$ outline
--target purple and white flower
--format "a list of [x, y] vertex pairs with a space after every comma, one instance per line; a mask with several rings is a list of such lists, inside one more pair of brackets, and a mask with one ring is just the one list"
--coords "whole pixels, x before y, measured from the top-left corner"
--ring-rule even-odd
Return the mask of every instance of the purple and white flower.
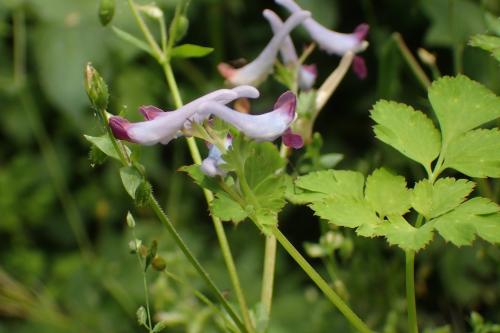
[[[312, 18], [308, 18], [301, 23], [309, 33], [311, 37], [318, 45], [322, 49], [328, 53], [342, 56], [349, 51], [356, 53], [363, 51], [367, 46], [365, 39], [370, 27], [366, 24], [361, 24], [355, 29], [353, 33], [348, 34], [336, 32], [323, 26]], [[276, 3], [286, 8], [292, 14], [303, 11], [301, 7], [296, 4], [293, 0], [275, 0]]]
[[305, 20], [310, 16], [310, 12], [300, 10], [293, 13], [283, 25], [279, 31], [275, 33], [273, 37], [256, 59], [244, 66], [237, 69], [226, 63], [222, 63], [218, 65], [218, 69], [221, 75], [232, 85], [243, 85], [247, 84], [256, 85], [265, 80], [268, 75], [272, 72], [274, 62], [283, 42], [294, 28]]
[[[317, 76], [317, 72], [316, 65], [301, 65], [298, 70], [298, 79], [299, 87], [304, 90], [309, 90], [314, 84]], [[290, 36], [286, 36], [281, 45], [280, 52], [281, 57], [285, 65], [294, 65], [298, 64], [299, 60], [297, 53]], [[275, 34], [279, 32], [282, 28], [283, 22], [276, 13], [268, 9], [263, 11], [263, 15], [268, 21], [272, 29]]]
[[256, 98], [260, 95], [256, 88], [249, 86], [240, 86], [232, 89], [221, 89], [208, 94], [197, 99], [174, 111], [165, 111], [153, 106], [142, 106], [139, 110], [144, 116], [147, 121], [131, 123], [126, 119], [118, 116], [110, 116], [109, 123], [112, 131], [116, 138], [145, 145], [152, 145], [158, 143], [166, 144], [182, 134], [181, 130], [188, 128], [191, 122], [202, 122], [206, 117], [197, 115], [198, 107], [202, 104], [210, 101], [221, 105], [229, 103], [236, 99], [244, 97], [251, 98]]
[[296, 97], [290, 90], [281, 95], [276, 102], [272, 111], [258, 115], [253, 115], [241, 113], [219, 103], [213, 102], [202, 103], [199, 108], [199, 114], [203, 116], [213, 115], [229, 123], [247, 136], [257, 141], [273, 141], [282, 135], [283, 143], [294, 148], [299, 148], [303, 146], [303, 141], [300, 136], [291, 132], [290, 127], [296, 116], [295, 107], [296, 109]]

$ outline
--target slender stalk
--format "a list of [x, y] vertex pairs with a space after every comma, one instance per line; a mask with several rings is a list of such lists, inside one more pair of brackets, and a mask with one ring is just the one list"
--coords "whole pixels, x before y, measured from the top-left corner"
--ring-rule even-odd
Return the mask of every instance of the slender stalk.
[[355, 328], [360, 332], [365, 333], [370, 333], [372, 332], [368, 327], [351, 309], [342, 299], [339, 295], [332, 290], [328, 284], [288, 240], [277, 227], [272, 227], [271, 230], [273, 234], [288, 253], [297, 263], [318, 287], [332, 303], [344, 316], [351, 324]]
[[182, 239], [168, 217], [163, 211], [156, 200], [151, 193], [150, 198], [150, 206], [162, 223], [167, 229], [178, 246], [195, 269], [200, 275], [219, 300], [225, 309], [238, 327], [243, 332], [248, 332], [236, 313], [234, 311], [208, 274], [203, 268], [196, 258], [193, 255], [187, 245]]
[[412, 54], [408, 48], [401, 35], [401, 34], [396, 32], [392, 36], [398, 47], [403, 57], [409, 66], [415, 76], [424, 89], [426, 89], [430, 86], [431, 82], [422, 68], [416, 59]]
[[273, 292], [275, 269], [276, 257], [277, 243], [275, 235], [267, 235], [265, 241], [264, 266], [262, 279], [261, 302], [264, 308], [268, 318], [270, 318], [272, 304]]
[[409, 250], [405, 252], [406, 262], [406, 267], [405, 271], [406, 279], [406, 297], [407, 301], [408, 323], [408, 333], [418, 333], [417, 319], [416, 304], [415, 298], [414, 275], [414, 260], [415, 252]]
[[[237, 298], [246, 328], [249, 332], [253, 332], [254, 330], [250, 316], [250, 314], [241, 285], [227, 237], [220, 219], [212, 215], [212, 219], [214, 227], [225, 262], [227, 270]], [[165, 62], [162, 66], [175, 103], [177, 108], [180, 108], [183, 104], [173, 72], [169, 62]], [[192, 136], [186, 139], [191, 156], [195, 164], [201, 164], [202, 160], [200, 153], [195, 140]], [[212, 192], [206, 189], [202, 189], [208, 206], [213, 201], [214, 197]]]
[[[243, 315], [243, 319], [245, 323], [245, 331], [252, 332], [254, 331], [249, 312], [239, 279], [234, 261], [222, 223], [217, 217], [211, 216], [227, 268], [230, 279], [236, 294], [239, 305]], [[175, 104], [177, 108], [181, 107], [183, 103], [170, 63], [166, 61], [167, 57], [161, 51], [152, 36], [148, 28], [145, 24], [134, 6], [133, 0], [128, 0], [130, 8], [133, 12], [139, 26], [150, 46], [157, 54], [156, 58], [162, 67]], [[191, 137], [186, 140], [194, 163], [201, 164], [201, 157], [195, 139]], [[213, 200], [213, 195], [209, 190], [204, 190], [205, 197], [208, 204]], [[167, 40], [167, 50], [169, 47]]]

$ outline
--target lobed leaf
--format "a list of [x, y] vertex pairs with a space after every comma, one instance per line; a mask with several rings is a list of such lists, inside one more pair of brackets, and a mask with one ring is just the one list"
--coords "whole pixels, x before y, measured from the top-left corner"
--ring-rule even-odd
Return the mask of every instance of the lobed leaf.
[[460, 135], [485, 123], [497, 119], [500, 115], [500, 99], [492, 92], [482, 85], [462, 75], [454, 77], [444, 77], [433, 82], [428, 92], [429, 99], [440, 123], [443, 139], [443, 145], [447, 146], [450, 141], [456, 138]]
[[345, 198], [360, 200], [364, 199], [363, 198], [364, 176], [359, 172], [343, 170], [322, 170], [324, 171], [313, 172], [297, 178], [295, 182], [296, 188], [314, 193], [317, 193], [310, 198], [324, 197]]
[[497, 127], [493, 129], [479, 129], [470, 131], [450, 142], [445, 154], [445, 158], [443, 168], [453, 168], [471, 177], [477, 177], [481, 178], [488, 177], [500, 177], [500, 131]]
[[413, 189], [411, 199], [413, 208], [427, 219], [431, 219], [446, 213], [461, 204], [472, 191], [475, 183], [462, 179], [457, 180], [453, 178], [440, 178], [433, 184], [426, 180], [423, 180], [417, 183]]
[[366, 182], [365, 197], [366, 201], [370, 204], [372, 208], [382, 216], [397, 215], [403, 215], [408, 211], [411, 206], [411, 193], [406, 186], [406, 181], [404, 177], [394, 175], [382, 168], [376, 170], [368, 177]]
[[[328, 199], [317, 202], [313, 202], [310, 206], [315, 212], [316, 215], [327, 220], [334, 225], [355, 228], [365, 225], [374, 226], [378, 225], [381, 221], [369, 205], [363, 200], [359, 200], [344, 198], [340, 199]], [[376, 236], [374, 232], [372, 235], [364, 235], [367, 236]]]
[[500, 206], [486, 198], [476, 197], [465, 202], [450, 212], [431, 221], [442, 237], [447, 240], [458, 246], [466, 245], [470, 245], [475, 238], [476, 234], [490, 242], [496, 243], [500, 242], [500, 237], [498, 233], [500, 230]]
[[421, 227], [416, 228], [410, 224], [401, 216], [390, 216], [388, 221], [384, 222], [378, 229], [378, 234], [385, 236], [389, 244], [398, 246], [404, 250], [410, 250], [417, 251], [425, 247], [433, 238], [433, 229], [432, 224], [427, 223]]
[[428, 169], [433, 160], [439, 155], [441, 144], [440, 134], [430, 119], [420, 111], [416, 111], [411, 107], [405, 104], [381, 100], [375, 104], [371, 113], [372, 119], [377, 123], [374, 127], [375, 136], [380, 140], [396, 149], [406, 156], [418, 162]]

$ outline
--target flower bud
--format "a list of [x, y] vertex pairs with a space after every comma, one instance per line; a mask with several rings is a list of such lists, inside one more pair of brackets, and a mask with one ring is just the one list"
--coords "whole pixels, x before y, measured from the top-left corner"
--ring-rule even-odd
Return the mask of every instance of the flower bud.
[[111, 21], [114, 15], [115, 9], [115, 0], [101, 0], [99, 6], [99, 8], [98, 13], [101, 24], [104, 26], [108, 25]]
[[91, 64], [92, 63], [88, 63], [85, 70], [84, 77], [84, 83], [87, 94], [92, 105], [95, 109], [99, 109], [103, 110], [107, 108], [109, 95], [107, 86], [104, 80]]
[[135, 226], [135, 220], [133, 216], [130, 212], [128, 212], [126, 218], [127, 225], [131, 228], [134, 228]]
[[188, 30], [189, 26], [189, 21], [185, 15], [180, 15], [178, 19], [177, 26], [176, 34], [175, 39], [176, 42], [180, 41], [186, 34]]
[[160, 256], [156, 256], [153, 260], [151, 265], [155, 270], [160, 272], [166, 269], [166, 263], [165, 259]]

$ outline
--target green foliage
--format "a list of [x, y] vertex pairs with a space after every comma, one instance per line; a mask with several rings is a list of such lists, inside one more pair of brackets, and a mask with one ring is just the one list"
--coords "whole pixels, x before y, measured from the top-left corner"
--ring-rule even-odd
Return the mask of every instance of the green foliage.
[[484, 178], [487, 177], [500, 177], [500, 131], [497, 127], [492, 129], [478, 129], [470, 131], [457, 138], [450, 143], [446, 152], [443, 168], [452, 168], [472, 177]]
[[365, 199], [378, 214], [382, 217], [396, 215], [404, 215], [409, 209], [411, 205], [410, 200], [410, 192], [406, 186], [406, 181], [403, 177], [394, 175], [384, 169], [377, 169], [367, 178], [365, 192]]
[[381, 100], [375, 104], [371, 113], [372, 119], [377, 123], [374, 127], [374, 131], [377, 138], [396, 149], [406, 156], [420, 163], [425, 167], [430, 167], [431, 162], [439, 155], [441, 145], [440, 133], [435, 127], [432, 121], [424, 114], [404, 104]]
[[481, 34], [472, 37], [469, 42], [469, 45], [480, 48], [491, 53], [491, 54], [496, 60], [500, 62], [500, 37], [496, 36], [492, 36]]
[[422, 180], [416, 184], [412, 192], [412, 206], [417, 212], [421, 214], [428, 220], [446, 213], [455, 208], [465, 200], [467, 196], [471, 193], [474, 187], [474, 183], [463, 179], [457, 180], [453, 178], [440, 178], [433, 184], [426, 180]]
[[134, 199], [136, 198], [136, 192], [139, 188], [142, 182], [143, 182], [143, 178], [139, 171], [135, 167], [129, 166], [125, 166], [120, 169], [120, 176], [124, 187], [128, 194]]
[[478, 83], [462, 75], [455, 77], [444, 77], [434, 82], [429, 89], [429, 99], [434, 111], [436, 114], [440, 124], [443, 140], [443, 146], [447, 146], [451, 141], [460, 135], [485, 123], [497, 119], [500, 115], [500, 98], [485, 87]]
[[117, 160], [121, 160], [118, 154], [113, 145], [111, 140], [107, 134], [105, 134], [98, 137], [96, 137], [88, 135], [84, 135], [84, 138], [91, 143], [101, 151], [107, 156], [111, 157]]
[[170, 55], [173, 58], [188, 58], [203, 57], [213, 52], [213, 48], [207, 47], [191, 44], [183, 44], [178, 46], [177, 46], [172, 49]]

